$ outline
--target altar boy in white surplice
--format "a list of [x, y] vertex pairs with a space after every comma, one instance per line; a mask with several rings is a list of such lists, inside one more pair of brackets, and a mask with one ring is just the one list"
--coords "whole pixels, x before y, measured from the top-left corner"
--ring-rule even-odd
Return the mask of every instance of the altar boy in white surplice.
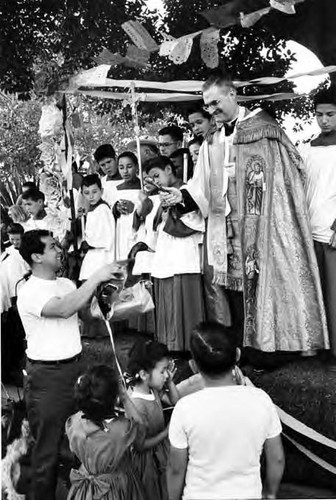
[[321, 130], [321, 134], [309, 143], [300, 146], [300, 153], [304, 161], [306, 176], [306, 193], [308, 208], [315, 251], [319, 268], [327, 319], [331, 353], [329, 369], [336, 372], [336, 87], [321, 91], [315, 96], [314, 105], [317, 122]]
[[82, 264], [79, 279], [86, 280], [99, 268], [104, 265], [114, 261], [115, 225], [112, 213], [110, 207], [102, 198], [103, 192], [100, 177], [96, 174], [91, 174], [83, 178], [82, 185], [82, 193], [89, 205], [85, 226], [84, 239], [81, 245], [81, 249], [85, 254]]
[[137, 176], [138, 170], [138, 163], [137, 158], [134, 153], [127, 151], [119, 155], [117, 162], [120, 175], [123, 181], [116, 188], [113, 195], [111, 204], [114, 217], [116, 221], [116, 256], [117, 260], [122, 260], [126, 259], [132, 247], [136, 242], [136, 233], [133, 229], [133, 215], [136, 207], [139, 202], [139, 196], [141, 189], [141, 185], [140, 180]]

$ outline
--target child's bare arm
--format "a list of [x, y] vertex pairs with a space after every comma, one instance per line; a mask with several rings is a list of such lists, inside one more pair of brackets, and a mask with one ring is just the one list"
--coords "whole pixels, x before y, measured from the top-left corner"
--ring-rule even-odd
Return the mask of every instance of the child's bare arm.
[[142, 450], [145, 450], [150, 449], [156, 446], [168, 437], [168, 427], [165, 428], [165, 429], [158, 434], [150, 438], [146, 438], [143, 443]]
[[270, 499], [275, 499], [277, 494], [280, 483], [284, 470], [285, 458], [280, 435], [273, 438], [265, 440], [264, 448], [266, 461], [266, 473], [264, 485], [263, 498]]

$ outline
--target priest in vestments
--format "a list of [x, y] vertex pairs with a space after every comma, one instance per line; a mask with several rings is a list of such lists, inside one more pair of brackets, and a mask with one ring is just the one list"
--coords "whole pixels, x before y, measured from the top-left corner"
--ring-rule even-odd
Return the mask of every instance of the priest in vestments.
[[194, 210], [197, 205], [204, 217], [208, 217], [207, 251], [209, 264], [213, 267], [213, 280], [224, 288], [233, 297], [236, 310], [232, 315], [234, 322], [238, 312], [239, 296], [243, 305], [243, 344], [266, 352], [283, 351], [299, 351], [307, 353], [329, 347], [322, 293], [310, 227], [303, 185], [302, 161], [297, 151], [273, 118], [259, 108], [251, 112], [237, 103], [237, 94], [230, 76], [217, 72], [203, 86], [203, 97], [205, 106], [223, 126], [203, 143], [193, 177], [182, 190], [170, 189], [170, 194], [161, 194], [167, 204], [180, 204], [185, 211]]

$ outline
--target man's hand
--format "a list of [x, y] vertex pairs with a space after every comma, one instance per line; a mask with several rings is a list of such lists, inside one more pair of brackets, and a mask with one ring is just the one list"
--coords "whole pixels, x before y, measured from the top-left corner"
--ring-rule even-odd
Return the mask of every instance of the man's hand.
[[329, 242], [329, 246], [334, 249], [336, 249], [336, 231], [334, 231], [331, 237]]
[[182, 202], [183, 200], [182, 194], [180, 190], [176, 188], [170, 188], [165, 188], [165, 189], [170, 192], [160, 192], [160, 199], [163, 206], [173, 206], [177, 204]]
[[119, 280], [124, 276], [125, 272], [125, 266], [115, 262], [110, 264], [105, 265], [96, 271], [92, 277], [94, 278], [94, 279], [98, 284], [106, 282], [111, 280], [112, 279]]

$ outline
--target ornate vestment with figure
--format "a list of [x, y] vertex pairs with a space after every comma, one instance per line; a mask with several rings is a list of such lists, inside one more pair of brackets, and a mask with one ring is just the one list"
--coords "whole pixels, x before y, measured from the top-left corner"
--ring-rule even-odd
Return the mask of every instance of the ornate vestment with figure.
[[245, 311], [244, 344], [267, 352], [280, 351], [304, 351], [328, 348], [328, 338], [320, 283], [309, 223], [302, 180], [302, 164], [298, 152], [274, 120], [265, 112], [257, 110], [250, 113], [240, 106], [238, 118], [233, 135], [226, 138], [224, 128], [202, 145], [194, 175], [185, 188], [200, 208], [204, 217], [208, 217], [207, 245], [209, 264], [213, 266], [215, 282], [229, 289], [243, 291]]

